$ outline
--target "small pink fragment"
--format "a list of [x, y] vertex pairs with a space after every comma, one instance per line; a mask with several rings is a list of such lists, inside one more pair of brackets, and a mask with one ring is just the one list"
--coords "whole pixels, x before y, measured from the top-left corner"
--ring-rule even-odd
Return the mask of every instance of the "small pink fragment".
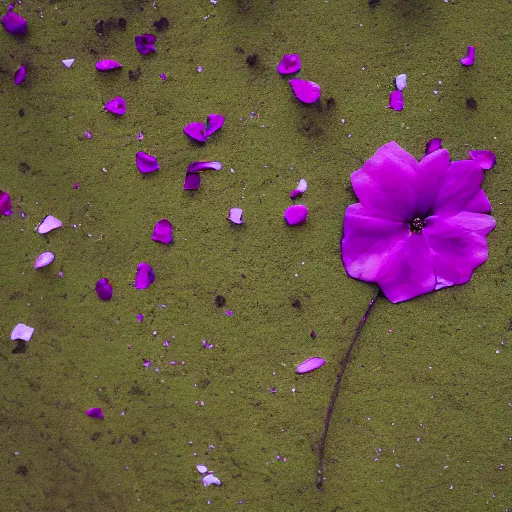
[[14, 85], [18, 86], [25, 82], [27, 74], [26, 67], [27, 66], [21, 65], [15, 73], [13, 78], [14, 80]]
[[85, 134], [84, 134], [87, 139], [92, 139], [93, 137], [92, 133], [90, 131], [86, 131]]
[[301, 79], [290, 79], [289, 82], [295, 95], [297, 99], [304, 103], [309, 104], [313, 103], [320, 99], [321, 93], [321, 88], [318, 84], [314, 82]]
[[16, 340], [20, 339], [26, 342], [29, 342], [32, 336], [35, 329], [19, 322], [14, 328], [11, 333], [11, 340]]
[[138, 170], [142, 173], [148, 173], [153, 172], [159, 170], [159, 165], [156, 157], [150, 155], [144, 152], [140, 151], [136, 155], [136, 163]]
[[292, 205], [287, 208], [284, 212], [283, 216], [288, 225], [298, 225], [306, 223], [308, 212], [308, 208], [304, 205]]
[[210, 485], [214, 485], [218, 486], [222, 485], [221, 481], [216, 477], [215, 477], [213, 473], [209, 473], [209, 474], [204, 477], [203, 476], [202, 483], [204, 487], [208, 487]]
[[53, 252], [42, 252], [37, 258], [34, 264], [34, 269], [38, 269], [49, 265], [54, 261], [55, 256]]
[[197, 471], [201, 474], [203, 474], [207, 473], [208, 469], [206, 465], [201, 464], [197, 464], [196, 467]]
[[161, 219], [155, 224], [153, 234], [151, 238], [154, 241], [159, 242], [165, 244], [169, 244], [173, 239], [173, 227], [170, 221], [164, 218], [165, 219]]
[[326, 364], [326, 362], [323, 358], [319, 357], [313, 357], [306, 360], [297, 366], [296, 371], [297, 374], [302, 374], [310, 372], [316, 370]]
[[473, 46], [468, 46], [467, 49], [467, 56], [464, 57], [460, 59], [460, 63], [464, 66], [468, 67], [473, 66], [475, 59], [475, 47]]
[[138, 314], [137, 313], [136, 318], [139, 323], [143, 322], [144, 318], [144, 315], [142, 314]]
[[66, 68], [71, 68], [74, 63], [75, 59], [73, 58], [71, 59], [65, 59], [61, 61]]
[[120, 116], [126, 114], [126, 101], [121, 97], [116, 97], [111, 100], [107, 101], [104, 107], [105, 110], [112, 113]]
[[316, 330], [311, 330], [310, 335], [310, 336], [312, 339], [316, 339], [317, 335], [315, 331]]
[[227, 310], [226, 312], [225, 310], [225, 315], [229, 317], [233, 316], [233, 311], [231, 310]]
[[141, 131], [140, 130], [137, 136], [137, 140], [142, 141], [144, 138], [143, 132]]
[[12, 212], [11, 213], [11, 208], [12, 206], [10, 196], [7, 192], [0, 190], [0, 215], [10, 216]]
[[155, 275], [153, 269], [150, 265], [145, 262], [140, 262], [137, 266], [136, 272], [135, 283], [135, 289], [145, 289], [149, 287], [153, 283], [155, 279]]
[[117, 61], [113, 60], [107, 60], [109, 59], [105, 60], [102, 60], [97, 63], [96, 64], [96, 69], [99, 71], [104, 72], [118, 69], [122, 68], [122, 64]]
[[301, 63], [300, 58], [298, 54], [285, 54], [282, 58], [281, 62], [277, 65], [277, 72], [282, 75], [288, 74], [292, 74], [298, 72], [301, 68]]
[[200, 73], [203, 71], [203, 68], [200, 64], [199, 66], [197, 66], [196, 70], [199, 74]]
[[438, 149], [442, 149], [442, 139], [438, 138], [431, 138], [427, 143], [425, 149], [425, 154], [428, 154], [438, 150]]
[[398, 90], [393, 90], [395, 91], [391, 91], [389, 98], [389, 104], [387, 108], [390, 108], [396, 111], [400, 111], [403, 110], [404, 106], [403, 94], [402, 91]]
[[162, 81], [165, 82], [167, 79], [167, 77], [165, 73], [162, 73], [159, 75]]
[[228, 220], [235, 224], [239, 225], [243, 224], [242, 216], [244, 211], [240, 208], [231, 208], [229, 211]]
[[293, 190], [291, 191], [289, 196], [291, 200], [302, 195], [307, 189], [307, 183], [305, 179], [301, 179], [298, 183], [297, 187]]
[[495, 153], [489, 150], [470, 150], [469, 153], [470, 158], [474, 160], [479, 164], [482, 169], [487, 170], [491, 169], [496, 163], [496, 157]]
[[143, 366], [147, 368], [151, 367], [152, 365], [152, 361], [148, 359], [147, 359], [143, 361]]
[[113, 288], [111, 284], [107, 278], [102, 278], [96, 283], [95, 288], [97, 294], [99, 299], [103, 301], [108, 301], [112, 299], [113, 293]]
[[87, 410], [86, 413], [88, 417], [100, 419], [104, 419], [104, 415], [102, 409], [98, 407], [94, 407]]
[[73, 186], [73, 190], [74, 189], [76, 190], [79, 189], [79, 185], [80, 186], [78, 182], [74, 182]]
[[49, 232], [62, 226], [62, 222], [58, 219], [51, 215], [47, 215], [40, 223], [37, 228], [37, 232], [41, 234], [45, 234]]

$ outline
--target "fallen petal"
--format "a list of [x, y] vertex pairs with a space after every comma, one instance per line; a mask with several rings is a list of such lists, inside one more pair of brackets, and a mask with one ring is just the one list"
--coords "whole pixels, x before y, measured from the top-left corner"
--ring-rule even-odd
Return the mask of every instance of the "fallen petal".
[[203, 474], [207, 472], [208, 470], [207, 466], [202, 464], [197, 464], [196, 467], [197, 471], [201, 474]]
[[185, 177], [183, 188], [185, 190], [198, 190], [200, 186], [200, 183], [201, 179], [200, 174], [196, 173], [187, 173]]
[[153, 283], [155, 279], [155, 275], [152, 267], [148, 264], [144, 262], [140, 262], [137, 266], [136, 272], [135, 283], [135, 289], [144, 289], [149, 287]]
[[186, 135], [195, 140], [199, 142], [206, 142], [207, 138], [206, 133], [205, 135], [206, 128], [204, 124], [200, 122], [192, 122], [184, 127], [183, 131]]
[[296, 371], [297, 374], [302, 374], [310, 372], [315, 370], [321, 367], [327, 363], [323, 358], [319, 357], [313, 357], [306, 360], [297, 366]]
[[208, 114], [207, 119], [206, 128], [204, 134], [206, 138], [210, 137], [213, 133], [220, 129], [224, 125], [225, 117], [219, 114]]
[[37, 258], [34, 264], [34, 269], [36, 269], [44, 267], [50, 265], [54, 260], [55, 256], [53, 252], [42, 252]]
[[138, 170], [142, 173], [146, 173], [153, 172], [159, 170], [159, 165], [156, 157], [150, 155], [144, 152], [140, 151], [136, 155], [136, 163]]
[[102, 409], [98, 407], [93, 407], [95, 408], [91, 408], [86, 411], [87, 416], [94, 418], [100, 419], [104, 419], [104, 415]]
[[14, 328], [11, 333], [11, 340], [16, 340], [20, 339], [26, 342], [30, 341], [31, 338], [35, 329], [19, 322]]
[[277, 65], [277, 72], [282, 75], [288, 74], [292, 74], [298, 72], [301, 68], [301, 63], [300, 58], [298, 54], [285, 54], [282, 58], [281, 62]]
[[104, 72], [122, 68], [122, 64], [117, 61], [113, 60], [102, 60], [97, 63], [96, 64], [96, 69], [99, 71]]
[[399, 90], [394, 90], [396, 91], [391, 91], [389, 98], [389, 104], [387, 108], [390, 108], [396, 111], [400, 111], [403, 110], [404, 106], [403, 93]]
[[104, 107], [105, 110], [117, 115], [124, 115], [126, 112], [126, 101], [121, 97], [116, 97], [107, 102]]
[[165, 219], [161, 219], [155, 224], [153, 234], [151, 238], [154, 241], [159, 242], [165, 244], [169, 244], [173, 239], [173, 227], [170, 221], [164, 218]]
[[207, 487], [212, 484], [218, 486], [222, 485], [221, 481], [216, 477], [215, 477], [213, 473], [209, 473], [209, 474], [204, 477], [203, 476], [202, 483], [204, 487]]
[[19, 35], [24, 35], [27, 31], [27, 21], [23, 17], [12, 11], [8, 11], [1, 19], [2, 24], [5, 30], [9, 33]]
[[107, 278], [102, 278], [96, 283], [95, 288], [97, 294], [99, 299], [103, 301], [108, 301], [112, 299], [113, 293], [113, 288], [111, 284]]
[[283, 216], [288, 225], [299, 225], [305, 223], [307, 219], [308, 212], [308, 208], [304, 205], [292, 205], [287, 208], [284, 212]]
[[431, 138], [427, 143], [425, 149], [425, 154], [428, 154], [433, 152], [439, 149], [442, 149], [442, 139], [438, 138]]
[[476, 160], [482, 169], [487, 170], [491, 169], [496, 163], [496, 157], [495, 153], [489, 150], [470, 150], [469, 155], [471, 159]]
[[137, 51], [142, 55], [147, 55], [150, 53], [156, 53], [155, 43], [156, 41], [156, 36], [152, 34], [143, 34], [134, 38]]
[[14, 75], [14, 85], [18, 86], [25, 82], [27, 73], [26, 72], [26, 66], [23, 65], [18, 68]]
[[395, 82], [396, 88], [400, 91], [401, 91], [406, 88], [406, 74], [401, 74], [395, 77]]
[[41, 234], [45, 234], [49, 232], [62, 226], [62, 222], [58, 219], [51, 215], [47, 215], [40, 223], [37, 228], [37, 232]]
[[0, 215], [4, 215], [7, 216], [11, 215], [11, 206], [12, 208], [10, 196], [7, 192], [3, 191], [0, 190]]
[[74, 63], [75, 59], [73, 58], [71, 59], [66, 59], [62, 60], [63, 65], [67, 68], [71, 68]]
[[289, 82], [295, 95], [300, 101], [304, 103], [309, 104], [316, 102], [320, 98], [321, 94], [321, 87], [317, 83], [310, 81], [299, 79], [290, 79]]
[[229, 211], [228, 220], [235, 224], [239, 225], [243, 224], [242, 216], [243, 212], [244, 211], [240, 208], [231, 208]]
[[464, 57], [460, 59], [461, 64], [467, 67], [471, 66], [474, 64], [475, 58], [475, 47], [473, 46], [468, 46], [467, 49], [467, 56]]
[[221, 170], [223, 166], [221, 162], [213, 161], [194, 161], [187, 166], [187, 173], [196, 173], [207, 170]]
[[290, 199], [293, 199], [297, 197], [302, 195], [307, 189], [307, 183], [305, 179], [301, 179], [298, 184], [296, 188], [290, 192], [290, 196], [289, 194]]

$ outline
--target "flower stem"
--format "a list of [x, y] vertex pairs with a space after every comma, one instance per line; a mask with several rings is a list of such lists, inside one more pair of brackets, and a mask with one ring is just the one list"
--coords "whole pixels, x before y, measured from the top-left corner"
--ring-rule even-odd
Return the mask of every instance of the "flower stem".
[[344, 355], [339, 364], [339, 369], [328, 406], [324, 423], [324, 426], [318, 450], [318, 471], [316, 485], [319, 490], [323, 490], [325, 452], [328, 433], [332, 416], [341, 387], [342, 378], [349, 363], [351, 358], [352, 352], [360, 336], [363, 327], [377, 299], [382, 291], [379, 289], [368, 305], [364, 315], [363, 315], [354, 331], [349, 345]]

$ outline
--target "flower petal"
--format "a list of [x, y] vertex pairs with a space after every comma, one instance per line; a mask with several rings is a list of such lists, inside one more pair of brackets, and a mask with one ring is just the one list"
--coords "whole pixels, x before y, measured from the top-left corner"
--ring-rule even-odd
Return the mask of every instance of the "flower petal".
[[7, 216], [11, 215], [11, 210], [12, 206], [10, 196], [7, 192], [0, 190], [0, 215], [4, 215]]
[[15, 73], [13, 78], [14, 80], [14, 85], [18, 86], [25, 82], [27, 73], [26, 70], [26, 66], [22, 65], [18, 69]]
[[201, 474], [203, 474], [207, 472], [208, 470], [207, 466], [202, 464], [197, 464], [196, 467], [197, 471]]
[[407, 80], [406, 74], [401, 74], [395, 77], [395, 82], [396, 88], [400, 91], [401, 91], [406, 88], [406, 78]]
[[482, 169], [487, 170], [492, 169], [496, 163], [496, 157], [495, 153], [489, 150], [470, 150], [469, 153], [470, 158], [477, 161], [477, 162], [481, 167]]
[[229, 211], [228, 220], [235, 224], [239, 225], [243, 224], [242, 216], [244, 211], [240, 208], [231, 208]]
[[210, 137], [213, 133], [220, 129], [224, 125], [225, 117], [219, 114], [209, 114], [207, 117], [207, 121], [205, 130], [204, 134], [206, 138]]
[[62, 222], [58, 219], [51, 215], [47, 215], [40, 223], [37, 228], [37, 232], [41, 234], [45, 234], [49, 232], [62, 226]]
[[204, 124], [200, 122], [192, 122], [184, 127], [183, 131], [186, 135], [195, 140], [199, 142], [206, 142], [207, 138], [205, 134], [206, 128]]
[[200, 186], [201, 178], [200, 174], [198, 173], [187, 173], [185, 177], [183, 188], [185, 190], [198, 190]]
[[168, 219], [162, 218], [155, 224], [153, 234], [151, 238], [154, 241], [159, 242], [165, 244], [169, 244], [173, 239], [173, 227], [171, 223]]
[[113, 288], [111, 284], [107, 278], [102, 278], [96, 283], [95, 288], [97, 294], [99, 299], [103, 301], [108, 301], [112, 299], [113, 293]]
[[297, 197], [302, 195], [307, 189], [307, 183], [305, 179], [300, 179], [297, 186], [294, 190], [291, 191], [289, 195], [290, 199], [293, 199]]
[[155, 43], [156, 41], [156, 36], [152, 34], [144, 34], [136, 37], [134, 39], [137, 51], [142, 55], [147, 55], [151, 53], [156, 53]]
[[24, 35], [27, 31], [27, 21], [23, 17], [12, 11], [8, 11], [1, 19], [2, 24], [5, 30], [9, 33], [17, 35]]
[[431, 138], [427, 143], [425, 149], [425, 154], [428, 154], [442, 148], [442, 139], [438, 138]]
[[122, 68], [122, 64], [117, 61], [113, 60], [107, 60], [102, 60], [96, 63], [96, 68], [98, 71], [105, 72], [113, 70]]
[[390, 92], [388, 108], [390, 108], [396, 111], [401, 111], [404, 107], [404, 103], [403, 94], [401, 90], [395, 90]]
[[223, 166], [221, 162], [213, 161], [194, 161], [187, 166], [187, 174], [192, 173], [198, 173], [207, 170], [221, 170]]
[[136, 163], [138, 170], [142, 173], [148, 173], [153, 172], [159, 170], [159, 165], [156, 157], [150, 155], [144, 152], [140, 151], [136, 153]]
[[487, 195], [483, 189], [479, 189], [475, 196], [464, 206], [464, 211], [476, 213], [490, 213], [492, 209], [492, 206], [487, 196]]
[[467, 49], [467, 56], [464, 57], [460, 59], [461, 64], [467, 67], [471, 66], [474, 64], [475, 58], [475, 47], [473, 46], [468, 46]]
[[320, 98], [321, 94], [321, 88], [318, 84], [314, 82], [301, 79], [290, 79], [289, 82], [295, 95], [297, 99], [304, 103], [309, 104], [316, 102]]
[[209, 473], [209, 474], [203, 477], [202, 479], [202, 483], [204, 487], [208, 487], [208, 486], [213, 484], [218, 486], [222, 485], [221, 481], [216, 477], [215, 477], [213, 473]]
[[104, 415], [102, 409], [98, 407], [93, 407], [95, 408], [91, 408], [86, 411], [87, 416], [94, 418], [100, 419], [104, 419]]
[[74, 63], [75, 59], [73, 58], [69, 59], [65, 59], [61, 61], [66, 68], [71, 68]]
[[155, 275], [152, 267], [148, 264], [144, 262], [140, 262], [137, 266], [137, 269], [135, 281], [135, 289], [144, 289], [149, 287], [153, 283], [155, 279]]
[[308, 209], [305, 205], [292, 205], [287, 208], [284, 212], [283, 217], [287, 224], [292, 226], [297, 225], [303, 224], [307, 221]]
[[104, 107], [105, 110], [114, 114], [119, 115], [124, 115], [126, 112], [126, 101], [121, 97], [116, 97], [107, 102]]
[[53, 252], [42, 252], [37, 258], [34, 264], [34, 269], [38, 269], [49, 265], [54, 261], [55, 256]]
[[300, 58], [298, 54], [285, 54], [282, 58], [281, 62], [277, 65], [277, 72], [282, 75], [288, 74], [292, 74], [298, 72], [301, 68], [301, 63]]
[[20, 339], [26, 342], [29, 342], [32, 336], [35, 329], [26, 325], [22, 323], [18, 323], [14, 328], [11, 333], [11, 340], [16, 340]]
[[296, 371], [297, 374], [304, 374], [315, 370], [321, 367], [327, 363], [324, 358], [314, 356], [308, 359], [303, 362], [297, 366]]

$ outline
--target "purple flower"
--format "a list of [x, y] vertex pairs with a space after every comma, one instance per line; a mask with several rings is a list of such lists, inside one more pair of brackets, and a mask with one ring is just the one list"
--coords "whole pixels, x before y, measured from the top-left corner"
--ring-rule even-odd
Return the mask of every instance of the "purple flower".
[[86, 411], [87, 416], [94, 418], [100, 419], [104, 419], [104, 415], [102, 409], [98, 407], [94, 407], [89, 409]]
[[113, 293], [113, 288], [111, 284], [107, 278], [102, 278], [96, 283], [95, 288], [97, 294], [99, 299], [103, 301], [107, 301], [111, 300]]
[[467, 56], [464, 57], [460, 59], [461, 64], [464, 66], [469, 67], [473, 65], [475, 60], [475, 47], [473, 46], [468, 46], [467, 49]]
[[105, 72], [113, 70], [122, 68], [122, 64], [117, 61], [113, 60], [102, 60], [97, 63], [96, 64], [96, 69], [101, 72]]
[[21, 65], [17, 70], [14, 75], [13, 79], [16, 86], [21, 85], [24, 81], [25, 83], [27, 73], [26, 71], [26, 67], [25, 65]]
[[225, 119], [223, 115], [217, 114], [210, 114], [207, 116], [207, 120], [206, 124], [199, 122], [193, 122], [185, 126], [183, 130], [186, 135], [195, 140], [199, 142], [204, 143], [211, 135], [222, 127]]
[[282, 75], [288, 74], [292, 74], [298, 72], [301, 68], [301, 63], [300, 58], [298, 54], [285, 54], [282, 58], [281, 62], [277, 65], [277, 72]]
[[475, 269], [486, 261], [488, 256], [486, 236], [495, 226], [495, 221], [489, 214], [491, 205], [482, 187], [483, 171], [478, 162], [472, 160], [450, 161], [450, 153], [444, 148], [424, 156], [420, 162], [394, 142], [390, 142], [379, 149], [351, 178], [353, 189], [360, 202], [349, 206], [345, 214], [343, 238], [341, 244], [342, 260], [348, 275], [353, 278], [376, 283], [391, 302], [399, 302], [446, 287], [463, 284], [469, 281]]
[[147, 55], [151, 53], [156, 53], [155, 43], [156, 41], [156, 36], [152, 34], [143, 34], [134, 38], [137, 51], [142, 55]]
[[321, 93], [321, 88], [318, 84], [314, 82], [301, 79], [290, 79], [289, 82], [295, 95], [297, 99], [304, 103], [309, 104], [313, 103], [320, 99]]
[[11, 206], [12, 208], [10, 196], [7, 192], [0, 190], [0, 215], [4, 215], [7, 216], [11, 215]]
[[292, 226], [297, 225], [303, 224], [307, 221], [308, 209], [305, 205], [292, 205], [287, 208], [284, 212], [283, 216], [287, 224]]
[[136, 163], [138, 170], [142, 173], [148, 173], [153, 172], [159, 170], [159, 165], [156, 157], [150, 155], [144, 152], [140, 151], [136, 153]]
[[159, 242], [165, 244], [169, 244], [173, 239], [173, 227], [170, 221], [164, 218], [165, 219], [161, 219], [155, 224], [153, 234], [151, 238], [154, 241]]
[[389, 98], [389, 104], [387, 108], [390, 108], [396, 111], [400, 111], [403, 110], [404, 106], [403, 94], [401, 90], [393, 90], [395, 91], [391, 91]]
[[18, 35], [22, 35], [26, 34], [27, 30], [27, 21], [22, 17], [16, 13], [12, 11], [10, 7], [8, 12], [1, 18], [1, 22], [7, 32], [13, 34]]
[[120, 116], [126, 114], [126, 101], [121, 97], [116, 97], [107, 102], [104, 107], [105, 110], [112, 113]]
[[148, 264], [144, 262], [140, 262], [137, 266], [136, 272], [135, 283], [135, 289], [144, 289], [149, 287], [153, 283], [155, 279], [155, 275], [152, 267]]

